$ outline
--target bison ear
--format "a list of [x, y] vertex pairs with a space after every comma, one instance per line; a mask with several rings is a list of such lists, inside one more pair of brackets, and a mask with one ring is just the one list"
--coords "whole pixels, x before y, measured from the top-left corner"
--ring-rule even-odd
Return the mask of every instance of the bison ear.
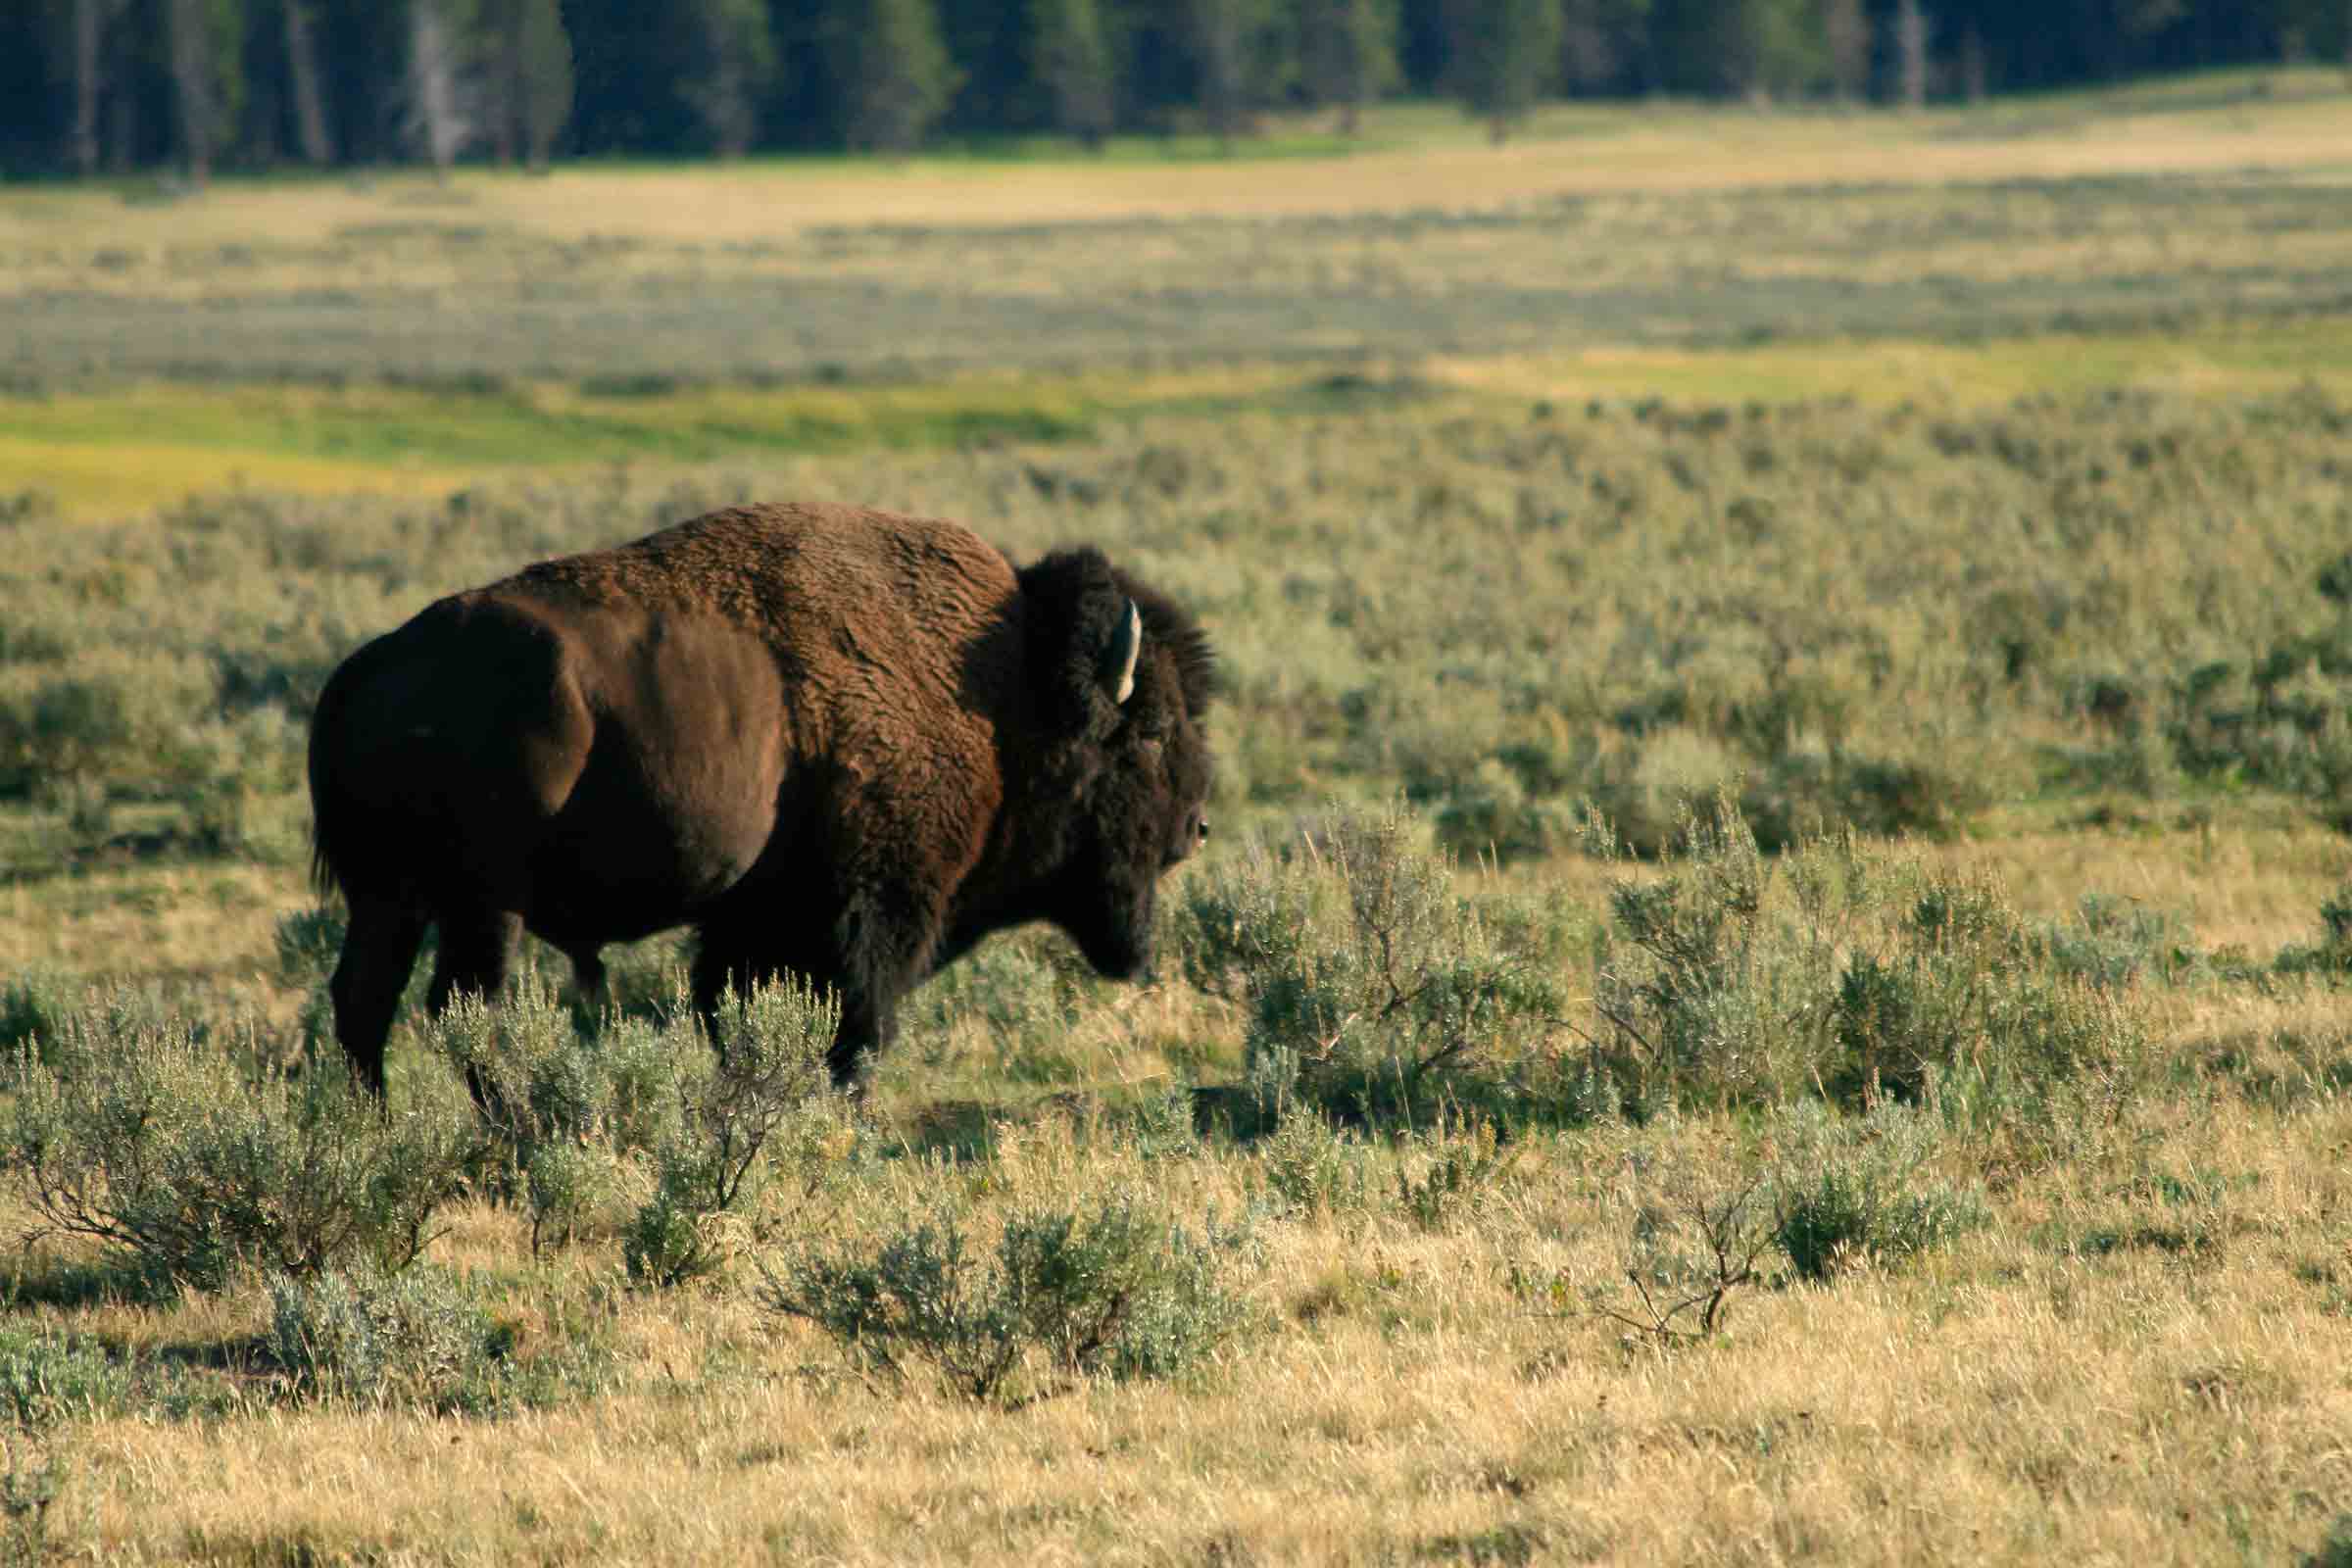
[[1100, 552], [1087, 549], [1054, 553], [1019, 571], [1030, 678], [1039, 701], [1061, 727], [1074, 732], [1094, 731], [1112, 723], [1117, 706], [1132, 696], [1143, 635], [1140, 612]]

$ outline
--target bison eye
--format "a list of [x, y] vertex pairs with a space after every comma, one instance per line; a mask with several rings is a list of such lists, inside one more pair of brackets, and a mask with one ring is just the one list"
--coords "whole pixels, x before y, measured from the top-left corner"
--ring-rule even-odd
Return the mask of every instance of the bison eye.
[[1199, 819], [1198, 826], [1199, 837], [1201, 842], [1205, 842], [1209, 835], [1209, 819], [1203, 812]]

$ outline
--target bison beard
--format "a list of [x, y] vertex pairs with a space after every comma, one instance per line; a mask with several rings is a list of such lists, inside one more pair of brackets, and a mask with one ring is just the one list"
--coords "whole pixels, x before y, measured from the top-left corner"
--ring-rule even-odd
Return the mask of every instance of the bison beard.
[[841, 1084], [889, 1040], [896, 1004], [912, 986], [994, 931], [1035, 919], [1057, 923], [1103, 972], [1131, 977], [1148, 967], [1155, 882], [1204, 838], [1211, 652], [1190, 616], [1088, 549], [1055, 554], [1020, 570], [961, 525], [858, 509], [802, 505], [734, 508], [618, 548], [543, 563], [491, 586], [443, 599], [349, 657], [321, 691], [308, 752], [318, 879], [348, 900], [349, 931], [330, 988], [338, 1036], [363, 1080], [381, 1093], [385, 1042], [427, 925], [440, 933], [431, 1007], [464, 990], [496, 995], [524, 929], [567, 954], [584, 988], [601, 986], [600, 947], [683, 924], [697, 929], [694, 998], [708, 1019], [724, 995], [790, 971], [840, 993], [843, 1019], [829, 1060]]

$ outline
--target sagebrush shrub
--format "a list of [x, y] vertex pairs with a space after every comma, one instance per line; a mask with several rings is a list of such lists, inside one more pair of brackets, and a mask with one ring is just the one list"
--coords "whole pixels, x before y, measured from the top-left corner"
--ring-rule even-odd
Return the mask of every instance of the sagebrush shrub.
[[289, 986], [306, 989], [329, 978], [343, 950], [348, 922], [342, 908], [328, 905], [318, 905], [282, 915], [274, 926], [273, 943], [280, 980]]
[[1465, 1134], [1426, 1139], [1419, 1170], [1398, 1169], [1396, 1189], [1400, 1209], [1423, 1229], [1438, 1230], [1480, 1208], [1494, 1192], [1497, 1180], [1516, 1163], [1518, 1149], [1502, 1142], [1497, 1125], [1483, 1120]]
[[243, 1070], [229, 1051], [137, 993], [118, 990], [75, 1010], [40, 1055], [20, 1052], [18, 1091], [4, 1112], [7, 1163], [26, 1201], [48, 1228], [122, 1248], [148, 1277], [217, 1288], [239, 1263], [301, 1275], [360, 1259], [398, 1269], [421, 1250], [433, 1212], [458, 1191], [473, 1152], [473, 1138], [452, 1105], [426, 1099], [390, 1114], [336, 1071], [313, 1070], [298, 1080], [272, 1070]]
[[99, 1346], [42, 1329], [13, 1326], [0, 1332], [0, 1410], [15, 1427], [37, 1430], [65, 1421], [95, 1416], [119, 1407], [131, 1394], [132, 1378], [129, 1369]]
[[1936, 1178], [1929, 1168], [1943, 1132], [1935, 1115], [1883, 1101], [1860, 1118], [1842, 1118], [1817, 1102], [1799, 1101], [1781, 1113], [1772, 1132], [1782, 1151], [1770, 1181], [1773, 1237], [1800, 1277], [1824, 1281], [1856, 1262], [1896, 1262], [1942, 1245], [1984, 1219], [1985, 1208], [1977, 1193]]
[[2319, 906], [2321, 929], [2319, 941], [2310, 945], [2287, 945], [2278, 956], [2274, 964], [2280, 972], [2330, 975], [2352, 974], [2352, 881], [2339, 885]]
[[50, 1515], [74, 1468], [66, 1452], [45, 1438], [27, 1440], [21, 1434], [14, 1437], [0, 1435], [0, 1514], [5, 1516], [5, 1528], [0, 1530], [0, 1561], [36, 1566], [64, 1556], [62, 1544], [51, 1540]]
[[[1776, 864], [1764, 858], [1729, 793], [1720, 793], [1704, 816], [1688, 805], [1662, 876], [1619, 880], [1609, 888], [1612, 943], [1595, 977], [1593, 1004], [1609, 1031], [1599, 1060], [1621, 1077], [1627, 1097], [1645, 1110], [1660, 1101], [1770, 1099], [1800, 1074], [1810, 1043], [1802, 996], [1820, 982], [1817, 945], [1777, 942], [1764, 906]], [[1606, 823], [1593, 824], [1593, 848], [1606, 859], [1619, 848]]]
[[2120, 991], [2147, 977], [2174, 983], [2200, 964], [2185, 921], [2178, 914], [2093, 892], [2081, 898], [2075, 920], [2047, 922], [2036, 932], [2040, 948], [2057, 973], [2105, 991]]
[[57, 1038], [82, 997], [82, 987], [72, 977], [50, 968], [22, 971], [0, 986], [0, 1052], [5, 1054], [6, 1062], [0, 1062], [0, 1071], [6, 1071], [21, 1049]]
[[[530, 1211], [533, 1248], [551, 1240], [567, 1239], [619, 1185], [635, 1127], [615, 1115], [617, 1075], [604, 1037], [582, 1037], [549, 983], [527, 970], [496, 1001], [463, 993], [425, 1025], [427, 1040], [472, 1087], [478, 1106], [492, 1192], [518, 1193]], [[637, 1026], [623, 1023], [608, 1034], [633, 1043]], [[666, 1075], [673, 1081], [680, 1067], [670, 1062]]]
[[1858, 943], [1840, 975], [1836, 1010], [1838, 1056], [1822, 1075], [1834, 1096], [1864, 1104], [1885, 1093], [1906, 1101], [2033, 1093], [2096, 1068], [2133, 1069], [2147, 1048], [2145, 1027], [2119, 993], [2142, 961], [2116, 947], [2095, 925], [2034, 931], [1990, 885], [1941, 874], [1932, 876], [1909, 920], [1892, 922], [1877, 940]]
[[631, 1276], [662, 1287], [713, 1273], [734, 1250], [727, 1239], [729, 1220], [756, 1202], [774, 1166], [766, 1157], [780, 1130], [809, 1115], [809, 1106], [831, 1086], [826, 1054], [839, 1021], [839, 1001], [793, 977], [760, 986], [747, 997], [730, 993], [719, 1007], [716, 1067], [684, 1087], [677, 1123], [653, 1150], [654, 1193], [638, 1209], [624, 1238], [624, 1262]]
[[1261, 842], [1188, 885], [1181, 926], [1188, 973], [1198, 985], [1235, 995], [1247, 1008], [1248, 1073], [1262, 1095], [1350, 1116], [1433, 1120], [1446, 1103], [1506, 1097], [1517, 1061], [1544, 1039], [1565, 1007], [1554, 971], [1496, 941], [1474, 905], [1456, 894], [1448, 858], [1418, 847], [1415, 821], [1392, 806], [1369, 813], [1330, 812], [1299, 840], [1279, 852]]
[[306, 1278], [275, 1276], [269, 1281], [271, 1311], [267, 1347], [298, 1398], [337, 1400], [371, 1408], [417, 1408], [442, 1413], [488, 1415], [546, 1402], [565, 1386], [596, 1382], [598, 1347], [574, 1344], [553, 1359], [525, 1363], [515, 1356], [515, 1332], [488, 1309], [468, 1283], [427, 1265], [393, 1275], [371, 1270], [330, 1270]]
[[1072, 1076], [1067, 1043], [1076, 1015], [1081, 981], [1033, 942], [1014, 937], [990, 941], [926, 984], [917, 996], [908, 1033], [927, 1042], [935, 1058], [945, 1052], [957, 1025], [983, 1033], [992, 1049], [992, 1073], [1015, 1081], [1061, 1082]]
[[2146, 1032], [2128, 991], [2145, 967], [2181, 962], [2168, 923], [2118, 923], [2094, 904], [2079, 923], [2036, 928], [2023, 918], [1996, 885], [1975, 874], [1892, 868], [1845, 836], [1811, 841], [1776, 858], [1765, 858], [1728, 794], [1703, 817], [1693, 811], [1657, 875], [1622, 878], [1610, 889], [1611, 940], [1595, 978], [1593, 1005], [1606, 1027], [1592, 1064], [1618, 1077], [1629, 1103], [1644, 1114], [1666, 1101], [1712, 1105], [1777, 1103], [1824, 1093], [1838, 1102], [2018, 1099], [2094, 1069], [2132, 1073], [2145, 1053]]
[[435, 1404], [479, 1378], [483, 1364], [506, 1348], [491, 1317], [435, 1269], [417, 1268], [396, 1277], [327, 1271], [307, 1279], [277, 1276], [270, 1281], [271, 1314], [268, 1342], [272, 1358], [304, 1396], [339, 1398], [365, 1404]]
[[976, 1399], [997, 1400], [1043, 1375], [1166, 1378], [1199, 1364], [1248, 1320], [1248, 1307], [1230, 1282], [1236, 1258], [1250, 1247], [1246, 1231], [1221, 1231], [1212, 1218], [1198, 1238], [1156, 1209], [1115, 1200], [1087, 1209], [1032, 1209], [1004, 1218], [991, 1250], [976, 1249], [963, 1221], [943, 1211], [875, 1242], [855, 1240], [828, 1247], [808, 1242], [765, 1269], [764, 1301], [777, 1313], [816, 1324], [870, 1368], [900, 1374], [911, 1360], [926, 1363], [954, 1390]]
[[1277, 1212], [1342, 1214], [1364, 1208], [1372, 1190], [1369, 1149], [1353, 1132], [1335, 1128], [1318, 1114], [1284, 1117], [1253, 1149], [1253, 1187]]
[[770, 1174], [779, 1134], [830, 1086], [825, 1054], [837, 1025], [838, 1003], [790, 978], [721, 1002], [715, 1047], [680, 993], [673, 995], [662, 1022], [632, 1016], [611, 1018], [602, 1029], [583, 1030], [551, 984], [527, 971], [495, 1003], [460, 996], [426, 1026], [432, 1045], [476, 1088], [492, 1164], [506, 1188], [528, 1203], [534, 1245], [568, 1238], [624, 1191], [645, 1194], [621, 1226], [624, 1261], [632, 1277], [664, 1286], [709, 1273], [733, 1253], [732, 1219], [754, 1204]]

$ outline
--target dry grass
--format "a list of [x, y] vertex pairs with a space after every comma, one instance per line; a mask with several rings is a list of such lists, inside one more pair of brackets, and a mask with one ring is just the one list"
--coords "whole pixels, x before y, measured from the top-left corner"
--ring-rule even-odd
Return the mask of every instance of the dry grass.
[[298, 878], [287, 867], [167, 864], [101, 870], [75, 877], [68, 886], [0, 885], [0, 974], [46, 968], [89, 975], [129, 972], [234, 980], [252, 980], [270, 963], [277, 919], [310, 901]]
[[[621, 1300], [612, 1325], [636, 1372], [612, 1396], [496, 1425], [314, 1408], [214, 1425], [105, 1420], [74, 1431], [67, 1511], [89, 1518], [86, 1548], [120, 1562], [710, 1562], [1588, 1560], [1931, 1562], [2278, 1559], [2315, 1547], [2341, 1496], [2352, 1401], [2335, 1346], [2351, 1273], [2332, 1215], [2347, 1199], [2339, 1157], [2352, 1129], [2340, 1107], [2278, 1122], [2237, 1109], [2178, 1107], [2137, 1130], [2129, 1153], [2074, 1168], [1999, 1201], [1990, 1227], [1920, 1267], [1743, 1296], [1722, 1341], [1670, 1354], [1634, 1345], [1574, 1305], [1617, 1274], [1645, 1162], [1682, 1160], [1717, 1183], [1735, 1178], [1742, 1135], [1722, 1124], [1546, 1144], [1522, 1162], [1488, 1218], [1434, 1237], [1378, 1214], [1308, 1217], [1273, 1226], [1263, 1302], [1277, 1326], [1234, 1351], [1203, 1386], [1089, 1388], [1010, 1413], [843, 1375], [834, 1349], [749, 1313], [735, 1291]], [[1056, 1163], [1231, 1202], [1241, 1159], [1230, 1153], [1150, 1168], [1048, 1138], [991, 1162], [990, 1178], [1013, 1194], [1057, 1186]], [[477, 1215], [443, 1250], [459, 1264], [512, 1270], [520, 1237]], [[590, 1253], [518, 1285], [519, 1297], [579, 1298], [601, 1267]], [[196, 1339], [235, 1339], [250, 1303], [177, 1324]], [[2167, 1200], [2148, 1173], [2172, 1173], [2209, 1196]]]
[[2255, 168], [2331, 175], [2344, 172], [2352, 104], [2333, 72], [2253, 74], [2206, 97], [2053, 100], [2041, 116], [2021, 105], [1911, 115], [1562, 107], [1537, 116], [1520, 137], [1496, 150], [1469, 128], [1407, 107], [1369, 118], [1365, 151], [1344, 157], [1152, 164], [1071, 161], [1030, 166], [915, 159], [903, 164], [755, 164], [733, 169], [567, 167], [545, 178], [467, 170], [443, 184], [410, 173], [332, 183], [221, 182], [222, 200], [129, 208], [98, 194], [25, 190], [0, 200], [0, 250], [40, 247], [99, 223], [118, 247], [162, 250], [319, 244], [396, 210], [421, 216], [489, 201], [504, 222], [534, 235], [570, 241], [623, 231], [654, 241], [724, 247], [821, 225], [1065, 223], [1112, 219], [1292, 218], [1434, 208], [1462, 212], [1550, 196], [1861, 184], [1914, 185], [2092, 175], [2224, 172]]
[[1845, 397], [1880, 405], [1910, 403], [1960, 410], [2029, 397], [2118, 386], [2187, 397], [2276, 394], [2305, 384], [2352, 386], [2352, 325], [2334, 318], [2294, 322], [2246, 322], [2163, 332], [2049, 333], [1986, 343], [1887, 342], [1813, 342], [1733, 349], [1596, 348], [1569, 354], [1433, 359], [1418, 368], [1430, 378], [1486, 393], [1553, 399], [1565, 403], [1644, 395], [1723, 401]]

